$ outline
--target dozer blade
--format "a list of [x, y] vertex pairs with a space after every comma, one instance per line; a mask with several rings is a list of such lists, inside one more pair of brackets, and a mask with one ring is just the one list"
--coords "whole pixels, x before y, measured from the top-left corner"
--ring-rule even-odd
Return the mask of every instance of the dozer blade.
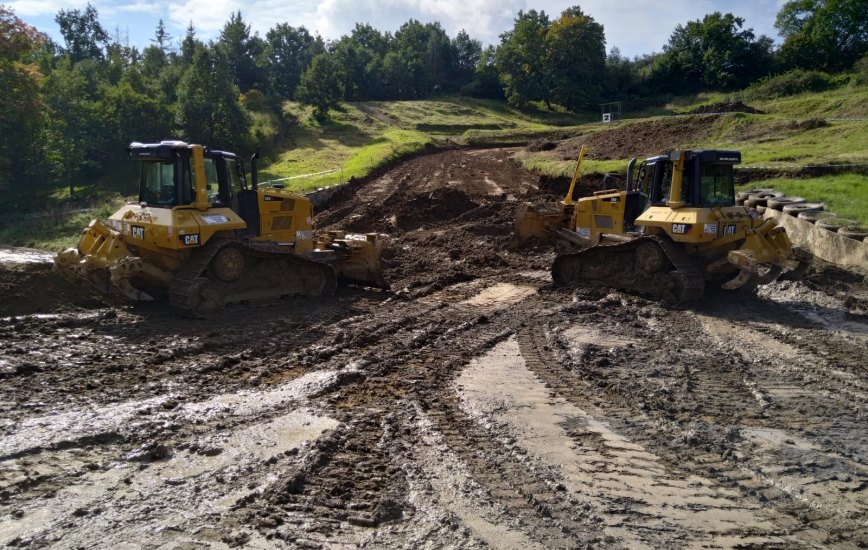
[[533, 239], [548, 240], [553, 238], [553, 232], [567, 225], [566, 221], [567, 215], [564, 205], [558, 201], [551, 203], [539, 203], [535, 204], [525, 203], [519, 205], [516, 211], [516, 225], [513, 237], [509, 244], [509, 248], [517, 248], [523, 246]]
[[131, 278], [140, 274], [144, 274], [167, 285], [171, 277], [169, 273], [131, 254], [124, 241], [121, 233], [94, 219], [84, 231], [77, 247], [70, 248], [56, 255], [54, 259], [55, 264], [62, 275], [73, 282], [85, 284], [106, 295], [120, 296], [132, 301], [150, 301], [154, 298], [147, 293], [134, 287], [130, 282]]
[[388, 239], [384, 234], [373, 233], [361, 234], [348, 234], [341, 231], [328, 231], [316, 244], [314, 258], [331, 264], [342, 281], [388, 290], [390, 286], [385, 280], [382, 270], [381, 256]]
[[769, 219], [763, 221], [749, 232], [741, 248], [728, 252], [726, 259], [729, 263], [741, 269], [737, 276], [722, 285], [722, 289], [733, 290], [744, 287], [750, 283], [756, 285], [767, 284], [776, 280], [781, 273], [791, 271], [799, 267], [799, 262], [794, 258], [792, 246], [784, 229], [778, 226], [774, 220]]

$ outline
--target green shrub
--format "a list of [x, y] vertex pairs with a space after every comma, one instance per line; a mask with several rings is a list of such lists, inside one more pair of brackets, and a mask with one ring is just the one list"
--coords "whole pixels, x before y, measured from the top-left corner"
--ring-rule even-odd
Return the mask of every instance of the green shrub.
[[865, 55], [853, 65], [855, 73], [851, 82], [856, 85], [863, 85], [868, 84], [868, 55]]
[[819, 92], [831, 89], [840, 85], [839, 80], [824, 72], [809, 70], [795, 69], [780, 75], [766, 77], [752, 85], [743, 92], [745, 98], [751, 100], [771, 99], [795, 95], [807, 92]]
[[245, 94], [241, 94], [239, 99], [243, 106], [250, 111], [260, 112], [267, 111], [269, 107], [268, 103], [264, 94], [256, 89], [251, 89]]

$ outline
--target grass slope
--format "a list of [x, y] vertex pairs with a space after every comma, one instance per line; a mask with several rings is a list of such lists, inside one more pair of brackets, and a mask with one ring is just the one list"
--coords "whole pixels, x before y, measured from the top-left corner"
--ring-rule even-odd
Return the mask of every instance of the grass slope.
[[311, 109], [289, 101], [284, 108], [284, 114], [293, 123], [276, 148], [281, 152], [267, 159], [261, 171], [263, 181], [291, 178], [283, 181], [289, 188], [305, 190], [363, 176], [372, 170], [443, 140], [462, 141], [479, 131], [503, 132], [513, 140], [526, 141], [522, 136], [527, 133], [550, 132], [562, 126], [576, 124], [588, 118], [568, 113], [535, 109], [525, 112], [511, 109], [501, 102], [455, 97], [446, 97], [432, 100], [389, 102], [375, 101], [344, 104], [340, 110], [330, 110], [328, 121], [318, 121], [312, 115]]

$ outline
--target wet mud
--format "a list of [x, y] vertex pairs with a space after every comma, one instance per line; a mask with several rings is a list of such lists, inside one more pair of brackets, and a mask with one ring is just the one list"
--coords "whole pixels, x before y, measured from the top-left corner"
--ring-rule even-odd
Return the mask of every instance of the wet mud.
[[342, 286], [332, 298], [288, 300], [262, 307], [235, 306], [210, 321], [177, 318], [165, 306], [108, 306], [54, 280], [48, 263], [0, 256], [3, 294], [0, 333], [0, 545], [12, 548], [442, 548], [856, 548], [868, 545], [868, 285], [864, 275], [817, 262], [800, 281], [779, 281], [750, 293], [709, 290], [704, 302], [675, 310], [635, 295], [594, 287], [554, 289], [547, 274], [554, 253], [544, 247], [508, 250], [516, 204], [552, 196], [552, 184], [520, 169], [504, 150], [442, 152], [413, 159], [339, 196], [316, 218], [320, 228], [384, 231], [392, 237], [384, 261], [393, 292]]

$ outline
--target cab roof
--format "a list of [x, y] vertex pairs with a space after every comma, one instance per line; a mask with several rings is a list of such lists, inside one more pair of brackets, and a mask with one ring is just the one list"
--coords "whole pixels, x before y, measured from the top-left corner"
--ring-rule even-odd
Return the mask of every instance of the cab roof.
[[[192, 145], [186, 142], [178, 140], [165, 140], [158, 143], [150, 143], [132, 142], [127, 148], [128, 155], [133, 159], [145, 161], [152, 160], [170, 160], [180, 156], [188, 156]], [[221, 158], [236, 159], [239, 157], [234, 153], [226, 151], [204, 147], [204, 156], [207, 158]]]

